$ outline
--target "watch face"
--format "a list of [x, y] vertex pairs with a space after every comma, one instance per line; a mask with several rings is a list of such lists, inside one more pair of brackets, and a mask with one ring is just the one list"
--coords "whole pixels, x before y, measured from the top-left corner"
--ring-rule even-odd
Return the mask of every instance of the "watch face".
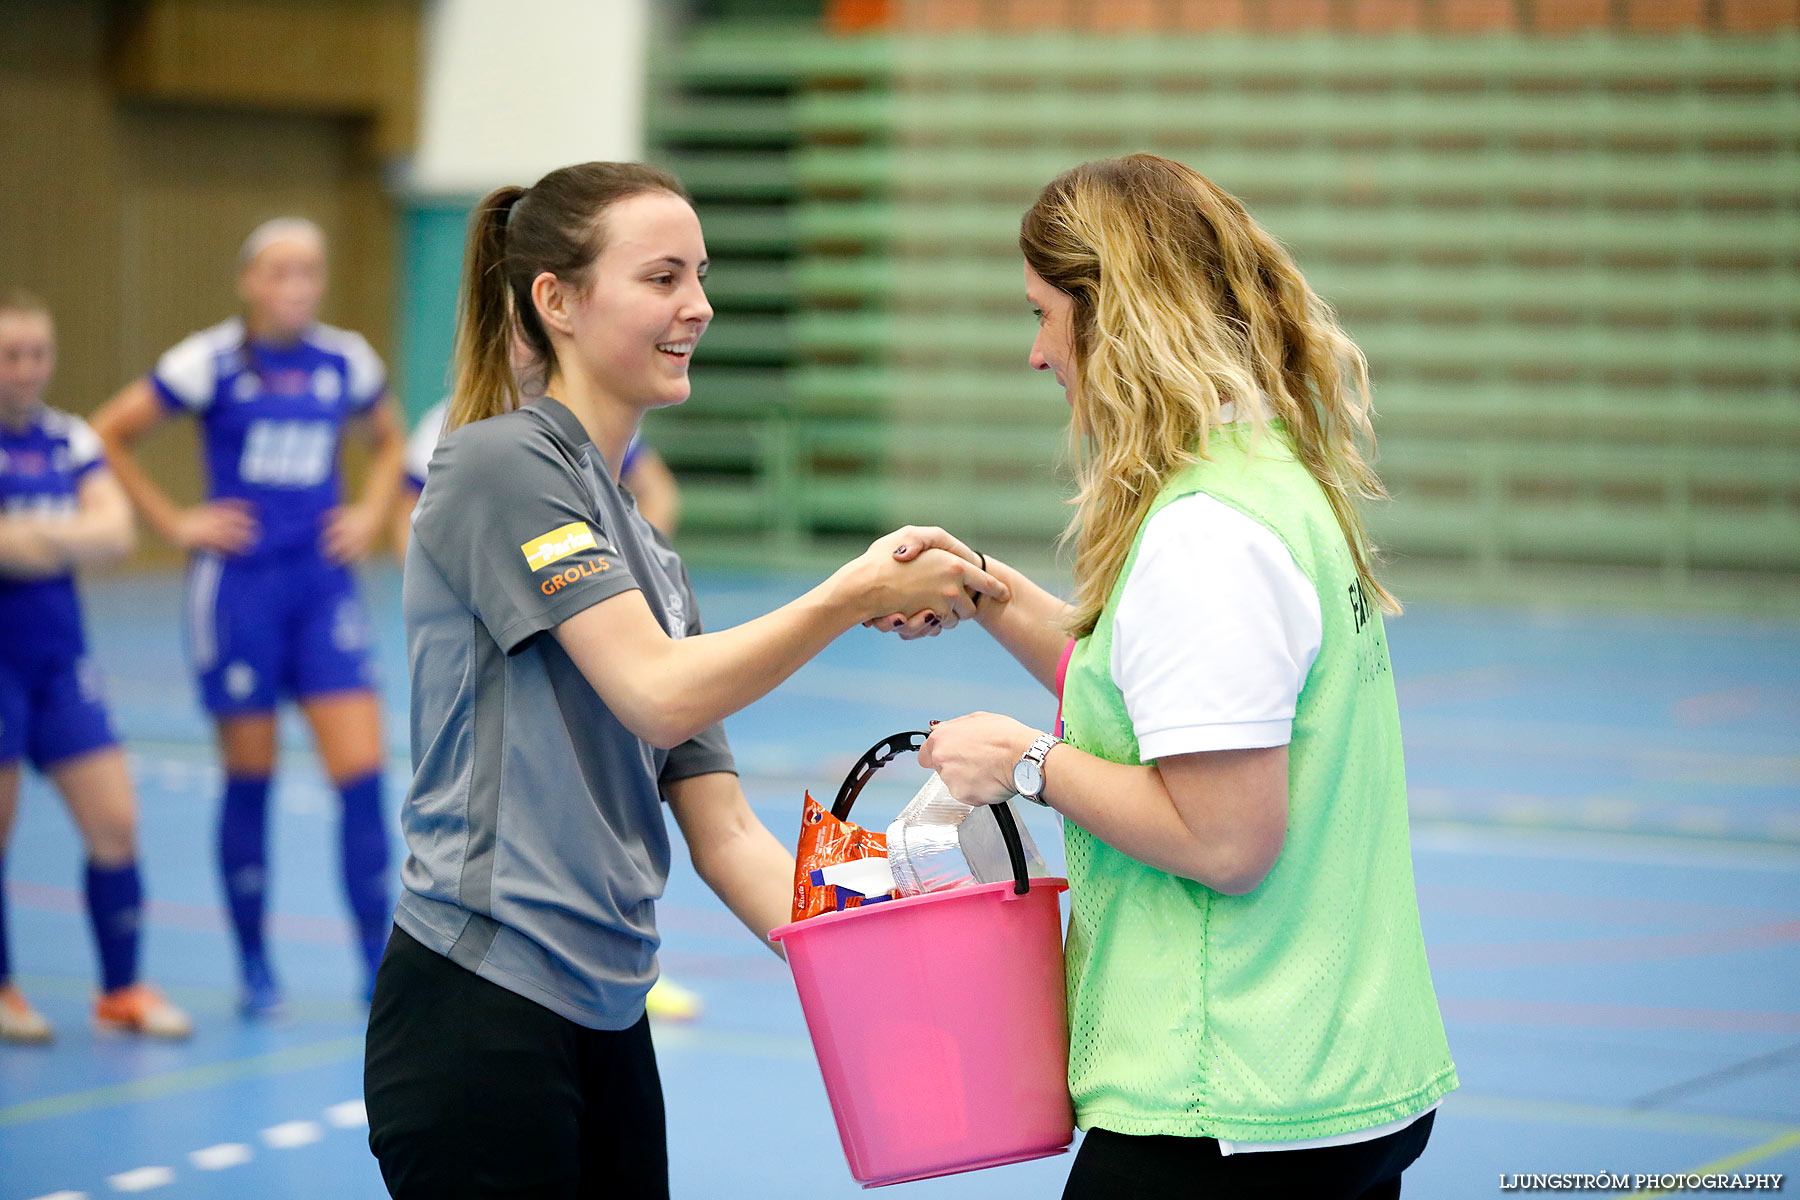
[[1021, 795], [1035, 797], [1041, 793], [1043, 785], [1043, 773], [1040, 764], [1030, 758], [1020, 760], [1015, 766], [1013, 772], [1014, 790]]

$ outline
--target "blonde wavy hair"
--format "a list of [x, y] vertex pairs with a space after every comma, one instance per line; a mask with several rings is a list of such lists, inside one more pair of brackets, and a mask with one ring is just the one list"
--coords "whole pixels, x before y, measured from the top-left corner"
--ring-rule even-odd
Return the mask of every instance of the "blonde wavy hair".
[[1221, 423], [1221, 405], [1240, 399], [1260, 439], [1272, 418], [1284, 423], [1293, 452], [1323, 488], [1353, 557], [1358, 576], [1387, 612], [1399, 612], [1399, 602], [1372, 576], [1372, 551], [1356, 509], [1358, 500], [1386, 497], [1371, 464], [1374, 448], [1367, 361], [1279, 243], [1253, 220], [1239, 201], [1193, 169], [1161, 156], [1137, 154], [1080, 165], [1049, 182], [1021, 221], [1020, 248], [1039, 277], [1072, 298], [1072, 432], [1079, 484], [1064, 542], [1076, 545], [1072, 633], [1091, 634], [1125, 564], [1132, 542], [1158, 492], [1179, 472], [1208, 453], [1210, 435]]

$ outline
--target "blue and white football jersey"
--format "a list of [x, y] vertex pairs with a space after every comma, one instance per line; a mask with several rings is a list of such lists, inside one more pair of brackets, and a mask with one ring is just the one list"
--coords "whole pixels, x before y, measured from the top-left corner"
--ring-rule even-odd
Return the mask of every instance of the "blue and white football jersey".
[[[22, 431], [0, 426], [0, 510], [11, 516], [35, 515], [72, 516], [78, 511], [78, 495], [82, 480], [105, 464], [101, 442], [84, 421], [77, 417], [45, 406]], [[15, 660], [77, 659], [84, 651], [80, 611], [72, 572], [53, 577], [27, 580], [0, 578], [0, 656]]]
[[385, 369], [380, 359], [361, 335], [319, 324], [293, 345], [279, 346], [248, 341], [241, 319], [233, 318], [187, 338], [162, 356], [149, 378], [167, 408], [195, 415], [202, 423], [209, 499], [242, 498], [252, 506], [262, 532], [251, 554], [288, 552], [317, 547], [324, 514], [340, 501], [339, 449], [344, 422], [371, 410], [386, 391]]

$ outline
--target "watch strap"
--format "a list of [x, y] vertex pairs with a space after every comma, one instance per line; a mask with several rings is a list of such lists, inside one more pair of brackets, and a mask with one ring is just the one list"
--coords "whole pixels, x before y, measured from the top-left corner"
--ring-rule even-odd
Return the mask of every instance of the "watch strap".
[[1042, 797], [1047, 781], [1044, 775], [1044, 764], [1049, 750], [1063, 740], [1051, 734], [1045, 733], [1036, 738], [1021, 759], [1021, 763], [1028, 760], [1038, 766], [1039, 786], [1037, 793], [1018, 792], [1020, 796], [1030, 802], [1047, 807], [1049, 803]]

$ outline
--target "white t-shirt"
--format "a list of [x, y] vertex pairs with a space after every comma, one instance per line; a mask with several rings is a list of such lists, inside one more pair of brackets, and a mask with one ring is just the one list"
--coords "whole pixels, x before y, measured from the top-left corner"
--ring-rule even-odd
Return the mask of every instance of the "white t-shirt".
[[1281, 746], [1290, 740], [1297, 698], [1319, 650], [1322, 626], [1316, 590], [1279, 537], [1260, 522], [1210, 495], [1195, 493], [1168, 504], [1149, 521], [1115, 613], [1111, 673], [1123, 695], [1144, 761], [1192, 752]]
[[[1299, 694], [1321, 647], [1322, 623], [1317, 591], [1275, 532], [1229, 504], [1201, 492], [1170, 502], [1148, 522], [1114, 616], [1111, 674], [1122, 694], [1145, 762], [1185, 753], [1288, 745]], [[1276, 1143], [1218, 1140], [1221, 1154], [1324, 1148], [1370, 1141], [1402, 1130], [1429, 1110], [1351, 1134]]]
[[422, 416], [408, 440], [405, 449], [404, 461], [406, 476], [416, 492], [423, 489], [430, 462], [447, 420], [449, 403], [446, 399], [435, 405]]

